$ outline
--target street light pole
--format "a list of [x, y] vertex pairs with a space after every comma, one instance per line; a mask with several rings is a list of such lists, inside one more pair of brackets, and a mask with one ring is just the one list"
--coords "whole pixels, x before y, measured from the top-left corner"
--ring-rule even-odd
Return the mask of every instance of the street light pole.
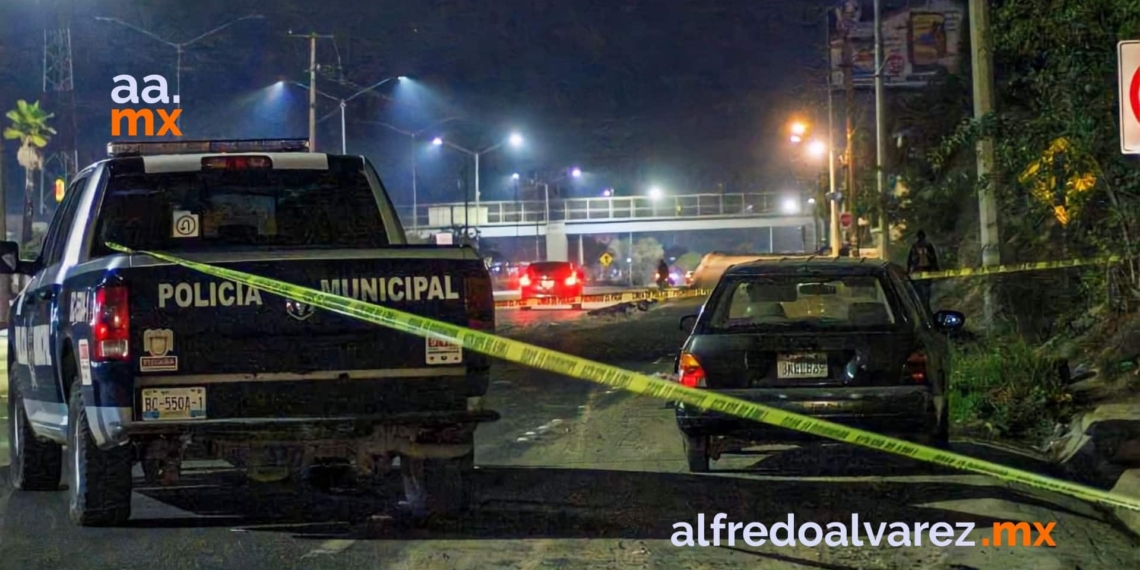
[[[412, 172], [413, 214], [413, 229], [418, 228], [418, 206], [417, 173], [417, 154], [419, 150], [417, 143], [417, 139], [422, 133], [446, 123], [453, 121], [458, 120], [458, 117], [448, 117], [415, 131], [408, 131], [384, 122], [362, 121], [362, 123], [379, 125], [400, 134], [411, 137], [412, 143], [412, 161], [411, 168]], [[366, 91], [378, 86], [384, 82], [381, 83], [367, 89]]]
[[876, 123], [876, 175], [877, 191], [880, 207], [879, 226], [880, 234], [879, 251], [881, 259], [888, 259], [890, 238], [889, 225], [887, 217], [888, 203], [885, 186], [884, 156], [885, 152], [885, 128], [883, 70], [880, 0], [874, 0], [873, 7], [874, 11], [875, 73], [874, 83]]
[[310, 37], [309, 98], [309, 110], [308, 115], [309, 125], [309, 148], [310, 152], [316, 152], [317, 148], [316, 141], [316, 109], [317, 103], [316, 74], [317, 70], [316, 53], [316, 35], [312, 34]]

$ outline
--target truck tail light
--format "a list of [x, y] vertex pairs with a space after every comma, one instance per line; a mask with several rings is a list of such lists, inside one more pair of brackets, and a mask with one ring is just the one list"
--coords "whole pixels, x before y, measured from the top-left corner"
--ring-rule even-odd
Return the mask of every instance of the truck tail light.
[[926, 356], [923, 351], [917, 350], [909, 356], [904, 367], [904, 379], [908, 380], [915, 383], [925, 383], [927, 379], [926, 376]]
[[697, 358], [689, 353], [685, 352], [680, 355], [679, 364], [680, 381], [682, 385], [693, 388], [703, 388], [707, 387], [706, 380], [706, 374]]
[[91, 325], [93, 342], [93, 361], [124, 361], [129, 359], [130, 318], [129, 313], [128, 288], [123, 284], [105, 284], [94, 290], [94, 301], [92, 307]]

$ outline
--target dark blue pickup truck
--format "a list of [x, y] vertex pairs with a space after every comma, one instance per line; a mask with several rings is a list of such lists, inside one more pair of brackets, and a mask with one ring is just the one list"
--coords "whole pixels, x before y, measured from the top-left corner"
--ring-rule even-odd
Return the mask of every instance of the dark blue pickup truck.
[[482, 330], [494, 331], [494, 309], [490, 277], [475, 251], [466, 247], [411, 246], [375, 171], [365, 158], [312, 153], [299, 141], [190, 141], [174, 143], [112, 143], [109, 157], [77, 174], [48, 230], [40, 257], [20, 262], [16, 243], [0, 243], [0, 272], [25, 274], [32, 279], [12, 305], [9, 332], [11, 482], [22, 490], [56, 490], [66, 471], [71, 520], [81, 525], [115, 525], [130, 518], [133, 466], [140, 462], [147, 480], [175, 484], [184, 459], [219, 458], [251, 473], [302, 473], [314, 465], [339, 465], [358, 474], [384, 473], [398, 457], [409, 505], [423, 512], [463, 507], [466, 475], [472, 468], [475, 426], [499, 417], [481, 406], [489, 381], [489, 359], [456, 346], [372, 325], [139, 254], [121, 254], [106, 246], [110, 242], [266, 276]]

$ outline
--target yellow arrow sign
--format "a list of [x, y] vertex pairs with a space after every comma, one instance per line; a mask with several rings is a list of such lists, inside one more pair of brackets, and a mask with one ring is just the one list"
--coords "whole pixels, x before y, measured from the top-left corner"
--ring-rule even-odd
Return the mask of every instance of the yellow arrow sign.
[[609, 252], [605, 252], [598, 258], [603, 267], [608, 267], [612, 264], [613, 258]]
[[[1070, 172], [1074, 169], [1070, 142], [1067, 138], [1061, 137], [1054, 140], [1039, 160], [1034, 161], [1018, 176], [1021, 183], [1029, 186], [1032, 194], [1041, 201], [1053, 209], [1055, 218], [1063, 225], [1067, 225], [1078, 208], [1077, 196], [1092, 189], [1098, 180], [1093, 172]], [[1057, 186], [1057, 174], [1052, 172], [1058, 154], [1062, 156], [1064, 172], [1068, 177], [1064, 183], [1064, 195], [1060, 197], [1056, 196], [1054, 190]], [[1061, 198], [1063, 203], [1057, 204], [1058, 198]]]

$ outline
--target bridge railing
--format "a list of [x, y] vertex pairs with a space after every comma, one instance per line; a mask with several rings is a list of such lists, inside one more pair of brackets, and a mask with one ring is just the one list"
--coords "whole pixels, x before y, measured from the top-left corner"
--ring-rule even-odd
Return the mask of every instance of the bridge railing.
[[776, 212], [776, 195], [768, 193], [734, 193], [730, 194], [700, 194], [667, 196], [654, 200], [646, 196], [579, 198], [546, 201], [503, 201], [481, 202], [477, 210], [473, 202], [467, 204], [457, 203], [419, 205], [414, 218], [411, 207], [396, 208], [405, 227], [443, 227], [469, 225], [525, 225], [546, 223], [548, 216], [551, 221], [565, 221], [610, 220], [617, 221], [680, 218], [754, 216], [771, 214]]

